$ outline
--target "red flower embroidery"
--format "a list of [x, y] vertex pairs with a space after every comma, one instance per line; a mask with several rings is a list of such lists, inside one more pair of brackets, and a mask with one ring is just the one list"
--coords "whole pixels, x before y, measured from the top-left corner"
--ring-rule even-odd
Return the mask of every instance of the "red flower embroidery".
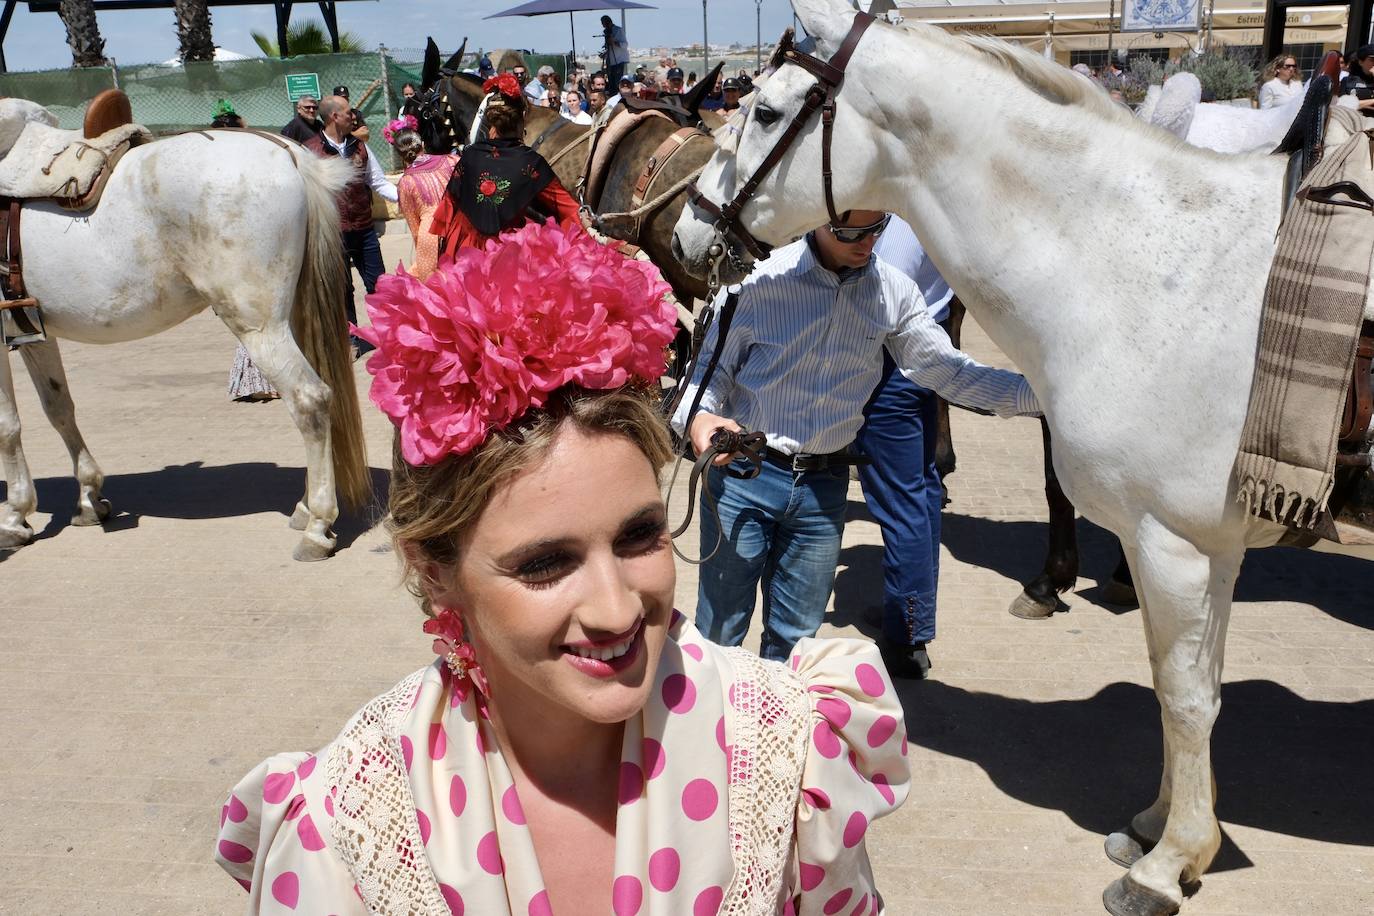
[[480, 182], [479, 189], [482, 194], [489, 197], [495, 195], [497, 191], [497, 185], [492, 179], [487, 179]]

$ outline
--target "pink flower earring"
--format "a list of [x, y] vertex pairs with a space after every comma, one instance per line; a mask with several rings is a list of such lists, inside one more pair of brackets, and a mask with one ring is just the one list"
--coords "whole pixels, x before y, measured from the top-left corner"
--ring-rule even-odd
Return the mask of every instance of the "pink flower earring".
[[467, 639], [463, 622], [459, 612], [449, 608], [439, 608], [435, 616], [425, 622], [422, 630], [427, 634], [435, 636], [432, 647], [435, 654], [441, 656], [454, 677], [454, 690], [460, 700], [467, 700], [470, 682], [484, 698], [490, 695], [487, 681], [478, 662], [472, 645]]

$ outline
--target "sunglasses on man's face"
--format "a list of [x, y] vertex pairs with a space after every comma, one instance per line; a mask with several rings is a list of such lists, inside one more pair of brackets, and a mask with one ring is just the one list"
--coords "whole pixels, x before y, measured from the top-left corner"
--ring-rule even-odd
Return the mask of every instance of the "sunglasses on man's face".
[[870, 237], [879, 237], [887, 227], [891, 219], [891, 214], [887, 214], [880, 220], [870, 225], [857, 227], [838, 227], [831, 224], [828, 228], [832, 235], [840, 242], [846, 244], [856, 244]]
[[301, 109], [305, 111], [316, 111], [319, 106], [311, 105], [301, 105]]

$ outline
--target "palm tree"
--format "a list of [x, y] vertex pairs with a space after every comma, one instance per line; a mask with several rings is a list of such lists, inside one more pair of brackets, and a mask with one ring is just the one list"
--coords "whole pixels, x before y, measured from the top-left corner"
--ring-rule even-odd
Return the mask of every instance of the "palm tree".
[[174, 9], [179, 45], [179, 54], [182, 62], [213, 62], [215, 50], [211, 34], [211, 18], [206, 0], [174, 0]]
[[59, 0], [59, 15], [66, 28], [68, 43], [72, 50], [74, 67], [98, 67], [108, 65], [103, 52], [105, 42], [100, 34], [94, 6], [94, 0]]
[[[313, 21], [288, 24], [287, 33], [288, 51], [292, 56], [314, 54], [325, 54], [332, 53], [332, 47], [329, 36], [321, 25]], [[352, 33], [340, 32], [339, 37], [340, 53], [366, 51], [363, 40]], [[251, 36], [263, 53], [270, 57], [281, 57], [276, 42], [260, 32], [252, 31]]]

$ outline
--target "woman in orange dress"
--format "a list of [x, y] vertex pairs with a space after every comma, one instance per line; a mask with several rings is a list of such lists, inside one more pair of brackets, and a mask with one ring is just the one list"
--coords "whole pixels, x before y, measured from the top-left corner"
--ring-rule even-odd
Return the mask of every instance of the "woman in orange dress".
[[439, 238], [428, 230], [459, 158], [451, 154], [432, 154], [427, 151], [418, 130], [418, 123], [413, 115], [404, 115], [389, 124], [383, 133], [407, 167], [397, 184], [399, 209], [409, 228], [415, 245], [415, 259], [408, 271], [423, 281], [436, 269], [439, 255]]
[[575, 199], [560, 184], [546, 160], [521, 141], [528, 104], [518, 82], [507, 73], [487, 81], [483, 88], [488, 93], [484, 117], [485, 138], [466, 146], [449, 181], [446, 194], [436, 211], [429, 231], [440, 239], [440, 254], [455, 252], [462, 247], [481, 247], [501, 233], [524, 226], [528, 222], [554, 218], [564, 227], [580, 225], [579, 207]]

